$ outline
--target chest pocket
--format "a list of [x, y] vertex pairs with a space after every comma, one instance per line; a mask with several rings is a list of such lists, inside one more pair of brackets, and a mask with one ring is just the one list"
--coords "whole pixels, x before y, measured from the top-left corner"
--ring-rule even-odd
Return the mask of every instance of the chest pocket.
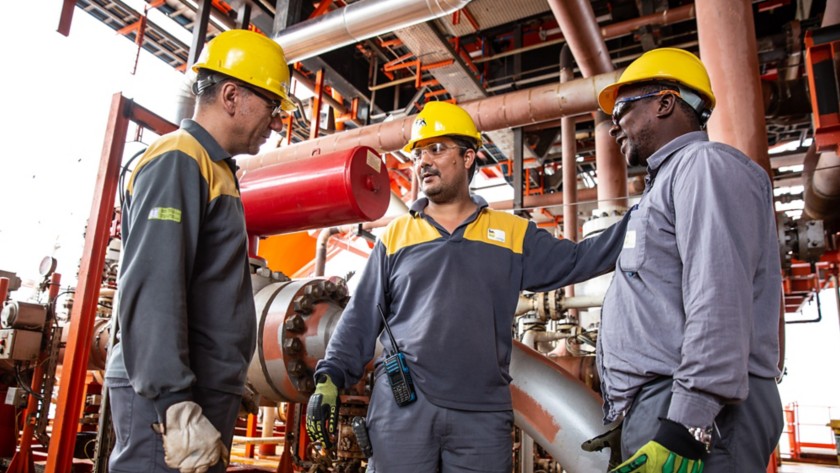
[[633, 273], [637, 272], [643, 264], [645, 256], [645, 244], [648, 230], [649, 210], [648, 206], [636, 209], [631, 216], [626, 232], [622, 250], [619, 256], [619, 267], [621, 271]]

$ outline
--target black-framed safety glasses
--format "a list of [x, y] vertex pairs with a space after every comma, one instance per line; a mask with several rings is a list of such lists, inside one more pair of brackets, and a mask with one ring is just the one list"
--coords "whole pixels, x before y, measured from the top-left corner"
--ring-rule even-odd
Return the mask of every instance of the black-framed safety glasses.
[[673, 94], [680, 98], [682, 96], [678, 90], [668, 89], [658, 91], [637, 96], [623, 98], [615, 102], [612, 113], [612, 120], [615, 125], [617, 125], [621, 119], [629, 110], [631, 104], [637, 101], [648, 98], [656, 97], [668, 94]]

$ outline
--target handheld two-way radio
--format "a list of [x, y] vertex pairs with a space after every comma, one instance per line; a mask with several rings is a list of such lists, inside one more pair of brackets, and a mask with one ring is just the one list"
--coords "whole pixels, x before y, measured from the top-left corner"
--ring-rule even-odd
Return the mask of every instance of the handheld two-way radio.
[[394, 353], [384, 360], [384, 365], [397, 405], [401, 407], [415, 401], [416, 397], [412, 379], [404, 356], [397, 345], [389, 326], [385, 315], [380, 305], [376, 304], [383, 321], [384, 325], [390, 339]]

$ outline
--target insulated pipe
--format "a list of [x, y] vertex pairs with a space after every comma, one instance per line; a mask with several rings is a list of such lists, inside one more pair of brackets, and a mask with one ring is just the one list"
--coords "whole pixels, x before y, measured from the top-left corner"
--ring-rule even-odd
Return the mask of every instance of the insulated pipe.
[[[486, 98], [460, 105], [472, 116], [479, 131], [488, 131], [527, 125], [592, 111], [597, 108], [597, 94], [601, 89], [618, 80], [621, 71], [615, 71], [583, 79], [579, 79], [563, 83], [554, 83]], [[297, 160], [361, 145], [372, 147], [380, 152], [391, 152], [402, 148], [409, 141], [414, 115], [287, 146], [254, 156], [237, 159], [241, 172], [260, 168], [284, 161]]]
[[272, 38], [283, 47], [286, 59], [290, 63], [297, 62], [369, 38], [443, 16], [464, 8], [471, 0], [362, 0], [307, 21], [293, 25], [281, 31]]
[[511, 386], [515, 424], [529, 435], [570, 473], [586, 473], [606, 471], [609, 457], [607, 452], [585, 452], [579, 446], [585, 441], [606, 431], [601, 422], [602, 414], [600, 397], [574, 377], [543, 355], [514, 340], [509, 373], [513, 379]]
[[[551, 193], [547, 194], [524, 196], [523, 201], [523, 209], [528, 209], [560, 206], [564, 204], [564, 200], [563, 193]], [[601, 206], [608, 205], [615, 205], [615, 200], [601, 201], [598, 197], [598, 193], [597, 188], [578, 189], [577, 196], [577, 201], [570, 205], [577, 206], [581, 204], [597, 201]], [[627, 185], [631, 190], [631, 195], [640, 195], [644, 190], [644, 178], [637, 176], [627, 180]], [[511, 210], [513, 207], [513, 200], [490, 202], [490, 207], [496, 210]]]
[[[276, 35], [272, 39], [281, 45], [286, 59], [289, 64], [313, 57], [323, 53], [385, 33], [434, 19], [464, 8], [472, 0], [363, 0], [320, 16], [288, 27]], [[195, 75], [190, 70], [177, 97], [176, 123], [192, 116], [195, 105], [195, 98], [190, 90]]]
[[[599, 29], [590, 0], [549, 0], [549, 5], [584, 77], [589, 77], [615, 70], [604, 39]], [[595, 107], [596, 164], [598, 176], [598, 201], [611, 201], [613, 206], [627, 207], [627, 167], [616, 142], [609, 134], [612, 123], [610, 118]]]
[[711, 140], [723, 142], [737, 148], [765, 169], [772, 178], [767, 145], [767, 138], [762, 91], [760, 79], [752, 4], [751, 0], [705, 0], [696, 4], [700, 55], [709, 75], [716, 100], [716, 106], [708, 125], [709, 136]]
[[[840, 218], [840, 158], [837, 153], [837, 147], [832, 151], [826, 151], [814, 156], [817, 151], [814, 144], [809, 149], [805, 159], [806, 167], [803, 173], [805, 184], [804, 200], [806, 213], [813, 218], [828, 220], [835, 220]], [[827, 2], [821, 26], [826, 27], [840, 23], [840, 2]]]

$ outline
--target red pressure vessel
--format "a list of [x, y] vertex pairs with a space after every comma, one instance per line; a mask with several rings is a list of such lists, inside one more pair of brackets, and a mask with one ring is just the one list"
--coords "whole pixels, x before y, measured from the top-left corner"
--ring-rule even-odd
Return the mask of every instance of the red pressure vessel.
[[372, 148], [360, 146], [348, 150], [309, 158], [284, 162], [246, 172], [240, 181], [240, 192], [245, 214], [248, 235], [264, 236], [375, 220], [383, 216], [387, 209], [390, 199], [390, 183], [385, 164]]

